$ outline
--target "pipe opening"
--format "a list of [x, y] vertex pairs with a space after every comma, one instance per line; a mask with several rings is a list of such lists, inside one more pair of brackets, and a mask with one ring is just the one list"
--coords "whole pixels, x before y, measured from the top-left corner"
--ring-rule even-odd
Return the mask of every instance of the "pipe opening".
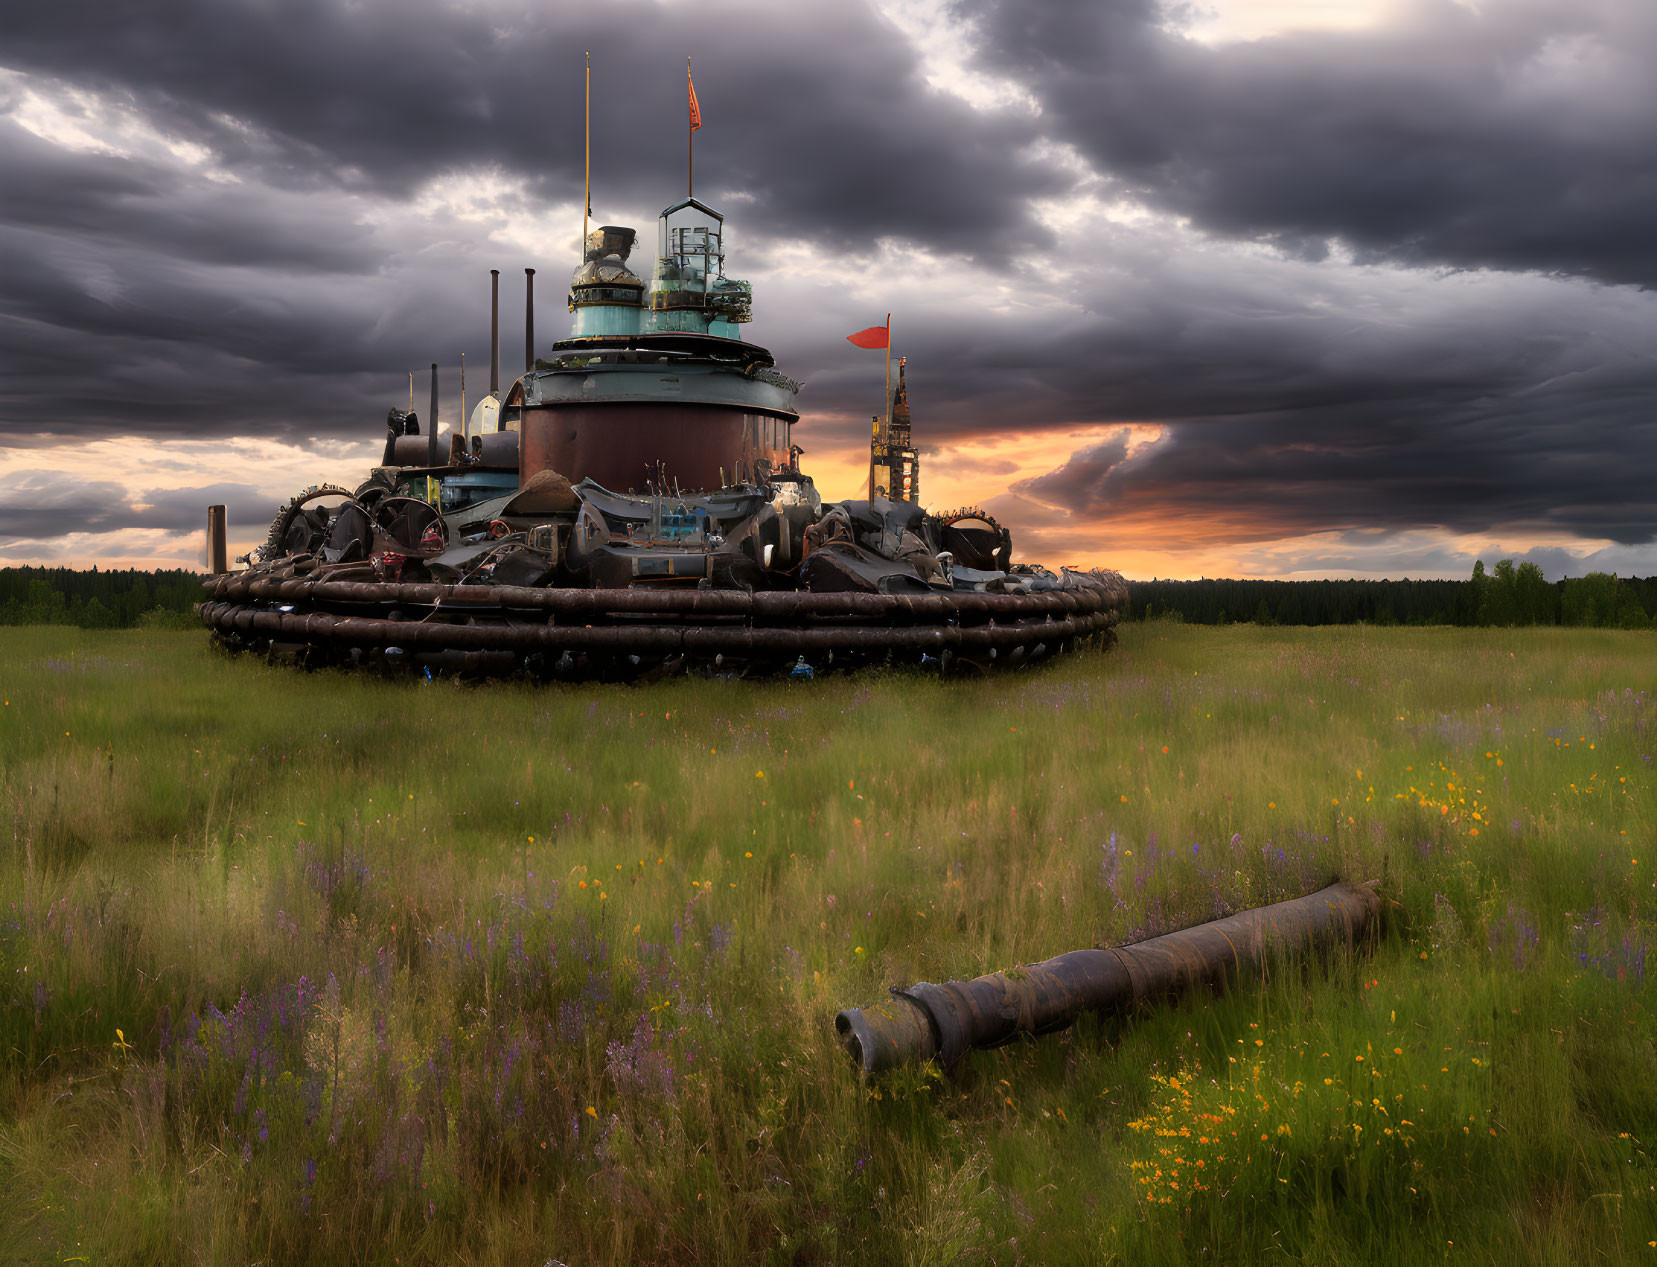
[[847, 1014], [843, 1012], [836, 1015], [835, 1024], [838, 1040], [843, 1048], [861, 1068], [864, 1064], [864, 1056], [862, 1044]]

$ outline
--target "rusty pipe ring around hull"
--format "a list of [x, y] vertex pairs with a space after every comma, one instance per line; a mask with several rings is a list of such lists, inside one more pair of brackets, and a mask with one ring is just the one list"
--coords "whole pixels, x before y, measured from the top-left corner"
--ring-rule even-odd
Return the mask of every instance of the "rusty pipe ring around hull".
[[1097, 612], [1121, 607], [1126, 594], [1100, 584], [1025, 594], [954, 593], [940, 594], [887, 594], [675, 589], [585, 589], [262, 578], [233, 573], [205, 583], [213, 598], [221, 600], [259, 600], [297, 605], [350, 604], [446, 606], [453, 610], [500, 608], [577, 615], [616, 613], [740, 616], [758, 620], [849, 617], [922, 619], [979, 616], [986, 618]]
[[496, 623], [459, 624], [429, 619], [390, 620], [381, 617], [340, 615], [324, 611], [288, 612], [222, 601], [201, 604], [197, 614], [220, 633], [255, 634], [299, 642], [473, 650], [602, 650], [629, 653], [744, 654], [791, 655], [836, 650], [954, 650], [964, 648], [1006, 648], [1063, 642], [1104, 632], [1118, 623], [1115, 610], [1062, 618], [976, 626], [942, 625], [833, 626], [813, 628], [763, 628], [723, 625], [601, 624], [583, 625], [507, 620]]
[[1016, 970], [940, 984], [920, 982], [871, 1007], [842, 1010], [835, 1018], [836, 1038], [865, 1074], [936, 1059], [948, 1069], [970, 1050], [998, 1047], [1022, 1035], [1037, 1035], [1065, 1028], [1085, 1012], [1118, 1012], [1139, 1003], [1178, 996], [1195, 987], [1262, 975], [1274, 956], [1292, 956], [1318, 949], [1357, 945], [1375, 934], [1382, 904], [1374, 885], [1337, 882], [1311, 895], [1248, 911], [1152, 939], [1116, 948], [1079, 950]]

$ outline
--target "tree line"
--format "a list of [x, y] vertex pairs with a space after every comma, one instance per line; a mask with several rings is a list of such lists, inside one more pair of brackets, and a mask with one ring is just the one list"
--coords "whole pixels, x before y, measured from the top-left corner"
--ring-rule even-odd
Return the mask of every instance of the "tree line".
[[[1131, 581], [1129, 620], [1168, 619], [1200, 624], [1244, 623], [1290, 625], [1377, 624], [1432, 625], [1556, 625], [1651, 629], [1657, 621], [1657, 578], [1620, 578], [1603, 572], [1549, 583], [1534, 563], [1502, 559], [1487, 571], [1481, 559], [1468, 580], [1326, 580], [1292, 581], [1203, 579], [1194, 581]], [[22, 567], [0, 569], [0, 625], [69, 625], [95, 629], [193, 625], [192, 609], [202, 599], [201, 574], [183, 570], [149, 571]]]
[[1205, 579], [1193, 581], [1158, 580], [1131, 582], [1129, 620], [1169, 619], [1202, 624], [1250, 623], [1291, 625], [1376, 624], [1486, 626], [1558, 625], [1645, 629], [1657, 624], [1657, 578], [1620, 578], [1604, 572], [1549, 583], [1536, 564], [1503, 559], [1487, 571], [1481, 559], [1468, 580], [1335, 580], [1287, 581]]
[[67, 568], [17, 567], [0, 569], [0, 626], [33, 625], [66, 625], [92, 629], [131, 628], [141, 626], [181, 627], [193, 623], [192, 606], [202, 600], [201, 575], [186, 570], [79, 570]]

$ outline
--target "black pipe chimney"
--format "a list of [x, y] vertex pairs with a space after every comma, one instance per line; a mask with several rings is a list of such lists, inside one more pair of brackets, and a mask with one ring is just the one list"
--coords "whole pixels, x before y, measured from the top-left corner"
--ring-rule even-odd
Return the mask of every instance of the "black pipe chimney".
[[438, 465], [438, 452], [437, 425], [439, 398], [438, 375], [438, 363], [431, 363], [430, 406], [427, 425], [428, 433], [428, 466], [434, 467]]
[[226, 506], [221, 504], [208, 506], [208, 565], [211, 574], [216, 576], [228, 572], [226, 526]]
[[526, 289], [525, 330], [526, 346], [525, 373], [527, 374], [533, 370], [535, 363], [534, 337], [533, 279], [536, 269], [526, 267]]
[[498, 398], [500, 366], [498, 294], [499, 269], [491, 269], [491, 362], [490, 393]]

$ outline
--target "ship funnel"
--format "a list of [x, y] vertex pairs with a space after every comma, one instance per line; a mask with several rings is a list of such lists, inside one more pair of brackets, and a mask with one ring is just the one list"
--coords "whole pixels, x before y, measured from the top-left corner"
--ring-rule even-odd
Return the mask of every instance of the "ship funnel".
[[536, 270], [532, 268], [525, 268], [526, 280], [525, 321], [525, 374], [533, 371], [535, 363], [534, 340], [534, 321], [533, 280]]
[[208, 506], [208, 560], [210, 573], [216, 576], [228, 572], [226, 536], [226, 506], [221, 504]]
[[430, 404], [428, 418], [428, 466], [435, 467], [438, 463], [437, 425], [439, 396], [438, 375], [438, 363], [431, 363]]
[[499, 327], [499, 269], [491, 269], [491, 368], [489, 392], [498, 398], [499, 392], [500, 362]]

